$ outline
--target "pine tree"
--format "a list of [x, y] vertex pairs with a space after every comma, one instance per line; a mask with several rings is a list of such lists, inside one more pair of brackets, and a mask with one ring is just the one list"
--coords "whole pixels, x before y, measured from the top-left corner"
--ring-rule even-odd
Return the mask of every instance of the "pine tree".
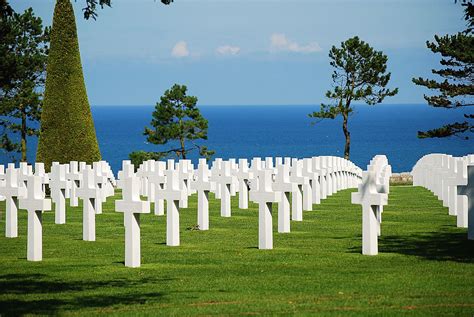
[[134, 162], [139, 163], [144, 160], [151, 159], [159, 159], [171, 154], [175, 154], [178, 159], [186, 159], [190, 151], [198, 150], [200, 155], [208, 158], [214, 154], [214, 151], [210, 151], [206, 147], [193, 142], [196, 140], [207, 140], [208, 121], [202, 115], [197, 107], [197, 98], [194, 96], [186, 96], [187, 88], [185, 85], [179, 85], [175, 84], [171, 89], [167, 90], [156, 105], [155, 110], [152, 115], [151, 128], [146, 127], [144, 133], [149, 143], [160, 145], [168, 145], [172, 148], [156, 152], [144, 152], [142, 151], [130, 153], [130, 157]]
[[341, 43], [341, 48], [332, 47], [329, 54], [331, 60], [330, 65], [335, 68], [332, 78], [335, 87], [333, 91], [327, 91], [326, 98], [334, 100], [334, 104], [321, 104], [320, 111], [308, 115], [312, 118], [325, 119], [334, 119], [340, 115], [343, 117], [343, 130], [346, 140], [344, 152], [344, 157], [349, 160], [350, 152], [350, 133], [348, 127], [348, 118], [353, 112], [352, 102], [361, 100], [370, 105], [374, 105], [380, 103], [388, 96], [393, 96], [398, 93], [398, 88], [391, 90], [385, 88], [390, 80], [391, 73], [386, 73], [388, 57], [380, 51], [376, 51], [368, 44], [360, 39], [356, 36]]
[[27, 9], [21, 14], [15, 12], [5, 3], [0, 6], [0, 31], [1, 35], [0, 40], [0, 82], [0, 126], [2, 130], [0, 134], [0, 148], [8, 154], [13, 160], [17, 160], [18, 153], [21, 153], [21, 161], [27, 161], [27, 137], [38, 136], [38, 123], [41, 114], [42, 98], [41, 88], [43, 87], [45, 74], [49, 40], [49, 28], [43, 28], [42, 20], [34, 15], [32, 8]]
[[50, 50], [48, 60], [45, 93], [37, 155], [37, 161], [45, 163], [46, 168], [49, 169], [53, 160], [62, 163], [66, 163], [72, 160], [83, 161], [90, 163], [101, 159], [99, 148], [96, 137], [95, 129], [87, 96], [83, 75], [73, 8], [69, 0], [58, 0], [55, 8], [51, 36]]
[[[442, 57], [440, 64], [445, 67], [437, 70], [433, 69], [432, 73], [439, 76], [445, 80], [439, 81], [431, 79], [417, 78], [413, 78], [414, 83], [439, 92], [439, 94], [431, 96], [424, 95], [425, 99], [430, 106], [451, 109], [474, 106], [474, 39], [473, 35], [474, 19], [474, 5], [469, 2], [465, 2], [465, 19], [468, 25], [466, 30], [453, 35], [446, 35], [441, 37], [435, 34], [435, 42], [431, 42], [427, 41], [427, 47], [434, 53], [440, 53]], [[474, 114], [465, 113], [464, 116], [467, 121], [450, 123], [441, 127], [426, 131], [418, 131], [418, 138], [439, 138], [453, 136], [463, 136], [467, 139], [469, 138], [468, 134], [474, 132], [474, 124], [468, 120], [474, 119]]]

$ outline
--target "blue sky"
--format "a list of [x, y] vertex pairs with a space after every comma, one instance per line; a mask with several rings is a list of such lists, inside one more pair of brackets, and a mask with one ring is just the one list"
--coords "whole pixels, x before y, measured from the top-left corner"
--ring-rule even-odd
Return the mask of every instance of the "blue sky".
[[[176, 0], [171, 6], [163, 6], [159, 0], [112, 0], [113, 8], [100, 9], [97, 21], [83, 19], [81, 10], [85, 5], [85, 0], [77, 0], [74, 4], [82, 59], [89, 100], [92, 105], [154, 105], [164, 91], [175, 83], [188, 85], [189, 93], [197, 96], [202, 105], [318, 104], [324, 100], [325, 91], [331, 87], [331, 69], [328, 56], [329, 49], [350, 37], [357, 35], [389, 56], [389, 69], [392, 73], [391, 87], [399, 87], [400, 91], [397, 96], [386, 100], [386, 103], [424, 103], [423, 96], [426, 90], [411, 83], [412, 76], [430, 76], [430, 69], [438, 67], [439, 56], [432, 54], [425, 46], [426, 40], [431, 40], [434, 34], [454, 33], [464, 28], [461, 7], [450, 0], [290, 0]], [[31, 6], [47, 25], [51, 24], [55, 0], [11, 0], [14, 10], [21, 11]]]

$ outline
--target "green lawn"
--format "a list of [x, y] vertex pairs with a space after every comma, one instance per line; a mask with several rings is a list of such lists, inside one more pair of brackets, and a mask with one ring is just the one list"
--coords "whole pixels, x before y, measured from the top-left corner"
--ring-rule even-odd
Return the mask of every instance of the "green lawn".
[[[43, 262], [26, 262], [26, 212], [20, 210], [18, 239], [0, 238], [0, 315], [38, 314], [89, 315], [106, 313], [120, 315], [238, 315], [373, 315], [407, 315], [474, 316], [474, 241], [467, 241], [466, 229], [456, 229], [455, 220], [432, 194], [423, 188], [398, 186], [393, 187], [384, 213], [378, 256], [361, 256], [361, 207], [350, 203], [350, 190], [343, 191], [314, 206], [314, 211], [304, 213], [304, 222], [292, 222], [291, 234], [276, 234], [276, 205], [274, 221], [274, 250], [257, 250], [258, 231], [257, 205], [251, 204], [249, 210], [239, 210], [234, 197], [232, 218], [220, 218], [218, 201], [211, 199], [210, 231], [205, 232], [190, 230], [196, 223], [196, 195], [190, 199], [189, 208], [181, 211], [181, 247], [167, 247], [165, 243], [166, 218], [149, 215], [141, 216], [142, 267], [138, 269], [124, 268], [124, 241], [123, 214], [113, 212], [114, 200], [110, 198], [104, 206], [104, 214], [97, 216], [97, 242], [82, 242], [82, 208], [68, 208], [66, 225], [55, 225], [53, 212], [45, 213], [43, 223]], [[0, 229], [4, 230], [4, 203], [2, 203]]]

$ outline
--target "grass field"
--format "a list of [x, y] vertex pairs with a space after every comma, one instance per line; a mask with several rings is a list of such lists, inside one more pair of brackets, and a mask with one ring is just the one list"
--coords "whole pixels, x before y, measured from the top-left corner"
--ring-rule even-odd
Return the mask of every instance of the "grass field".
[[[384, 214], [378, 256], [361, 256], [361, 207], [350, 203], [350, 190], [343, 191], [314, 206], [314, 211], [304, 213], [304, 222], [292, 222], [291, 234], [276, 234], [276, 211], [274, 219], [274, 250], [257, 250], [258, 231], [257, 205], [251, 204], [249, 210], [239, 210], [234, 197], [232, 218], [220, 218], [219, 202], [211, 198], [210, 231], [189, 230], [196, 224], [196, 196], [190, 199], [189, 208], [181, 210], [181, 247], [168, 247], [165, 243], [165, 217], [142, 215], [141, 236], [142, 268], [134, 269], [124, 267], [124, 241], [123, 214], [113, 212], [114, 199], [109, 199], [104, 206], [104, 214], [97, 216], [97, 242], [82, 242], [82, 208], [68, 208], [66, 225], [55, 225], [53, 212], [45, 213], [43, 221], [43, 262], [26, 262], [26, 212], [19, 211], [19, 238], [11, 239], [0, 237], [0, 315], [43, 314], [82, 315], [96, 315], [104, 313], [119, 315], [323, 315], [379, 315], [394, 316], [405, 315], [474, 316], [474, 241], [467, 241], [466, 229], [455, 228], [455, 220], [432, 194], [423, 188], [398, 186], [392, 188]], [[0, 229], [4, 230], [4, 205], [2, 201]]]

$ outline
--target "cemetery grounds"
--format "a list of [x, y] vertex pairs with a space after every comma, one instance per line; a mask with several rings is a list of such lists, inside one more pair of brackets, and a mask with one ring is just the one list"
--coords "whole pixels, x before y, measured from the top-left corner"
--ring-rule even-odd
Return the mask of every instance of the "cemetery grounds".
[[[124, 267], [124, 239], [123, 214], [114, 212], [114, 201], [122, 196], [119, 191], [103, 205], [103, 214], [96, 216], [96, 242], [82, 241], [82, 200], [79, 207], [67, 207], [67, 224], [54, 225], [54, 211], [43, 213], [43, 261], [35, 263], [26, 261], [27, 212], [19, 209], [19, 237], [14, 239], [5, 238], [3, 231], [0, 238], [0, 316], [32, 314], [97, 315], [105, 313], [115, 315], [271, 315], [365, 316], [372, 315], [397, 316], [474, 316], [474, 241], [467, 240], [467, 229], [456, 228], [456, 220], [428, 190], [420, 187], [391, 186], [388, 204], [384, 209], [378, 256], [361, 255], [361, 205], [351, 205], [350, 193], [356, 190], [344, 190], [329, 197], [304, 215], [302, 222], [291, 221], [291, 233], [277, 234], [276, 203], [273, 207], [274, 250], [258, 250], [258, 206], [250, 201], [248, 210], [239, 210], [237, 197], [232, 198], [232, 218], [220, 218], [220, 202], [210, 193], [210, 231], [197, 231], [197, 195], [190, 196], [189, 208], [180, 210], [181, 247], [166, 247], [166, 217], [150, 214], [141, 216], [141, 245], [142, 267], [133, 269]], [[5, 230], [5, 202], [0, 202], [0, 229]]]

